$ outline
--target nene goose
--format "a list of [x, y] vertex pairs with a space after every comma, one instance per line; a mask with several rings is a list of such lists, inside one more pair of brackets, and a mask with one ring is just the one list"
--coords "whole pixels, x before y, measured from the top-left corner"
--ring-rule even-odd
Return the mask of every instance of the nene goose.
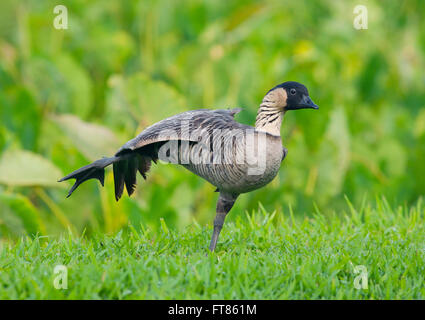
[[255, 128], [235, 121], [234, 117], [241, 109], [223, 110], [213, 110], [205, 109], [189, 111], [164, 119], [147, 128], [134, 138], [123, 145], [113, 157], [100, 159], [69, 174], [60, 180], [77, 179], [69, 191], [68, 196], [84, 181], [95, 178], [104, 186], [104, 167], [113, 164], [115, 195], [117, 202], [122, 195], [125, 186], [129, 197], [135, 190], [137, 170], [146, 180], [146, 174], [149, 170], [152, 162], [156, 163], [158, 159], [168, 162], [179, 164], [214, 185], [219, 193], [212, 237], [209, 249], [214, 251], [226, 216], [233, 206], [239, 195], [265, 186], [277, 175], [280, 165], [287, 153], [287, 149], [283, 147], [280, 135], [281, 122], [286, 111], [309, 108], [318, 109], [309, 96], [307, 88], [298, 82], [288, 81], [274, 87], [264, 97], [257, 113]]

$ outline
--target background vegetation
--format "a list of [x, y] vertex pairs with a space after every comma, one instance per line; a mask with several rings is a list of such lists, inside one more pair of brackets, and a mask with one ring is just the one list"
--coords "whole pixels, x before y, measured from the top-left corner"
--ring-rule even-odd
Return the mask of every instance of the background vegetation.
[[69, 29], [57, 31], [53, 26], [55, 1], [1, 0], [0, 9], [0, 238], [11, 239], [24, 234], [54, 235], [69, 229], [75, 233], [114, 232], [131, 223], [138, 231], [144, 225], [157, 230], [162, 216], [171, 230], [181, 229], [195, 221], [202, 225], [213, 220], [216, 196], [212, 186], [181, 168], [169, 165], [155, 166], [146, 182], [140, 180], [135, 196], [114, 202], [111, 171], [107, 175], [104, 190], [95, 182], [85, 183], [70, 199], [64, 199], [71, 184], [55, 182], [67, 173], [100, 157], [113, 154], [119, 146], [156, 121], [182, 111], [203, 107], [215, 108], [244, 107], [238, 118], [241, 122], [253, 124], [258, 105], [267, 90], [285, 80], [296, 80], [307, 84], [313, 99], [322, 108], [317, 112], [301, 111], [287, 114], [282, 131], [284, 144], [290, 151], [278, 176], [268, 187], [240, 197], [229, 219], [234, 219], [258, 207], [259, 200], [267, 211], [284, 210], [291, 206], [296, 216], [310, 215], [316, 205], [324, 215], [339, 214], [345, 205], [344, 194], [356, 205], [383, 194], [390, 204], [412, 205], [425, 191], [425, 26], [423, 1], [362, 1], [368, 7], [369, 23], [367, 31], [353, 29], [353, 8], [359, 1], [197, 1], [95, 1], [63, 0], [68, 9]]

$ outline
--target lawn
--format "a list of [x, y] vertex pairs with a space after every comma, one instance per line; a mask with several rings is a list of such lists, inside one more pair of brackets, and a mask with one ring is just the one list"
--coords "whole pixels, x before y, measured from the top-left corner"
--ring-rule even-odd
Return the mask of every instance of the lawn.
[[[356, 209], [347, 201], [348, 212], [330, 215], [317, 212], [310, 217], [297, 215], [289, 209], [282, 213], [268, 213], [260, 206], [260, 210], [230, 218], [224, 228], [215, 253], [206, 255], [212, 229], [211, 225], [201, 226], [194, 222], [181, 232], [170, 230], [163, 219], [157, 233], [146, 227], [138, 231], [130, 225], [114, 235], [97, 234], [89, 237], [69, 234], [61, 237], [40, 236], [32, 238], [24, 237], [16, 242], [2, 242], [0, 250], [0, 299], [228, 299], [425, 299], [424, 277], [425, 273], [424, 217], [425, 207], [421, 200], [413, 207], [391, 208], [385, 200], [378, 200], [372, 204], [366, 204]], [[56, 265], [65, 265], [67, 269], [67, 289], [55, 289], [55, 281], [64, 286], [64, 273], [53, 273]], [[359, 270], [367, 271], [367, 281], [357, 279], [360, 275]]]

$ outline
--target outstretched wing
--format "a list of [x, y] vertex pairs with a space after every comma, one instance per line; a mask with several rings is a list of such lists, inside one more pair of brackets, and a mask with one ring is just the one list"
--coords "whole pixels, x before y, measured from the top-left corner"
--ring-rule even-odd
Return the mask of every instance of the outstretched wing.
[[162, 120], [148, 127], [137, 136], [126, 143], [117, 151], [116, 156], [128, 153], [156, 143], [174, 140], [182, 140], [194, 142], [199, 142], [198, 138], [194, 137], [190, 134], [196, 131], [213, 128], [220, 128], [233, 127], [241, 125], [234, 120], [234, 115], [241, 111], [240, 107], [233, 109], [229, 109], [215, 110], [203, 109], [184, 112]]

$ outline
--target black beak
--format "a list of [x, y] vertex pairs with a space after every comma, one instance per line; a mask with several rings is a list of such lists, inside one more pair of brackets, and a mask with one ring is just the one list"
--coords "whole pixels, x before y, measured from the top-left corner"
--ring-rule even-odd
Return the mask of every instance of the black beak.
[[309, 96], [305, 95], [304, 95], [301, 101], [297, 104], [293, 106], [289, 106], [285, 109], [289, 110], [293, 110], [306, 109], [310, 108], [311, 109], [319, 109], [319, 106], [314, 103]]

